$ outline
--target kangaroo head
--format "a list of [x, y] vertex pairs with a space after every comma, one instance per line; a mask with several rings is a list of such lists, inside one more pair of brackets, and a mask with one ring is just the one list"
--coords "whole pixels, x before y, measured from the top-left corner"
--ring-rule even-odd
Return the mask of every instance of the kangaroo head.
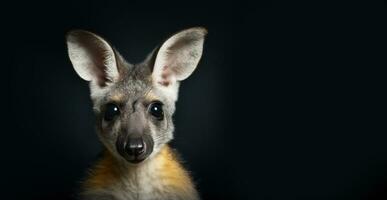
[[158, 48], [151, 53], [141, 64], [130, 64], [105, 40], [93, 33], [81, 30], [70, 31], [67, 35], [67, 43], [70, 60], [77, 74], [83, 79], [89, 82], [92, 102], [97, 121], [97, 133], [104, 146], [115, 156], [119, 159], [124, 159], [131, 163], [139, 163], [158, 152], [162, 146], [173, 138], [174, 127], [172, 117], [175, 110], [175, 103], [177, 99], [179, 83], [191, 75], [200, 60], [202, 53], [204, 38], [207, 32], [204, 28], [191, 28], [177, 33], [169, 38]]

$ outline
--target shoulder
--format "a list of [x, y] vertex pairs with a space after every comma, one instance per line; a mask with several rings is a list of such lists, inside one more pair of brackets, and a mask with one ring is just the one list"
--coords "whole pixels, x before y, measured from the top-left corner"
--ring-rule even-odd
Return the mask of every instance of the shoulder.
[[188, 171], [182, 166], [180, 156], [175, 150], [170, 147], [166, 145], [160, 152], [160, 162], [161, 164], [159, 172], [160, 179], [163, 183], [165, 187], [166, 192], [169, 192], [175, 195], [179, 200], [178, 196], [185, 197], [181, 199], [199, 199], [193, 182]]

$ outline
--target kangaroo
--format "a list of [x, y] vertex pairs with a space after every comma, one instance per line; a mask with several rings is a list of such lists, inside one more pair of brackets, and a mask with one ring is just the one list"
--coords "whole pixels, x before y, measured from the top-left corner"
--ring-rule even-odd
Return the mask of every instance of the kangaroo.
[[82, 191], [80, 195], [82, 199], [95, 200], [199, 200], [199, 195], [187, 171], [182, 167], [174, 151], [169, 147], [168, 142], [173, 139], [174, 126], [172, 118], [178, 96], [179, 83], [190, 76], [195, 69], [202, 55], [204, 40], [207, 33], [206, 29], [199, 27], [194, 27], [174, 34], [146, 57], [143, 62], [136, 64], [130, 64], [103, 38], [93, 33], [82, 30], [72, 30], [66, 36], [69, 57], [75, 71], [83, 79], [89, 82], [90, 94], [96, 119], [96, 126], [97, 134], [105, 150], [102, 158], [90, 171], [89, 175], [82, 183]]

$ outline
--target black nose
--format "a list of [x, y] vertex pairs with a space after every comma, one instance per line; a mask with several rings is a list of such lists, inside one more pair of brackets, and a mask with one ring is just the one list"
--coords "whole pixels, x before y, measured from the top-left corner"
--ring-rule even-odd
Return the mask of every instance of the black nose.
[[139, 137], [141, 138], [132, 138], [128, 139], [125, 149], [126, 153], [130, 156], [138, 157], [138, 156], [142, 155], [145, 151], [145, 146], [143, 138]]
[[125, 159], [129, 162], [132, 163], [139, 163], [145, 160], [153, 151], [154, 142], [150, 135], [145, 135], [145, 134], [139, 137], [128, 137], [124, 134], [121, 134], [117, 139], [116, 144], [116, 148], [118, 153]]

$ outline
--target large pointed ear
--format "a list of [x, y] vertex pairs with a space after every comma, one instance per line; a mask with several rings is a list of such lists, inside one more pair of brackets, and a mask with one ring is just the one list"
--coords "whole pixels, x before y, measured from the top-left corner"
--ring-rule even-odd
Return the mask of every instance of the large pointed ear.
[[175, 83], [183, 80], [190, 76], [195, 69], [202, 55], [204, 39], [207, 33], [206, 29], [197, 27], [196, 28], [192, 28], [181, 31], [172, 36], [163, 43], [159, 49], [156, 56], [153, 68], [152, 77], [154, 83], [159, 85], [162, 87], [174, 87]]
[[97, 35], [87, 31], [81, 30], [75, 30], [68, 33], [66, 37], [67, 41], [68, 53], [73, 66], [78, 75], [83, 79], [87, 81], [91, 81], [101, 87], [105, 86], [110, 82], [117, 80], [119, 75], [117, 65], [115, 54], [113, 49], [104, 39]]

